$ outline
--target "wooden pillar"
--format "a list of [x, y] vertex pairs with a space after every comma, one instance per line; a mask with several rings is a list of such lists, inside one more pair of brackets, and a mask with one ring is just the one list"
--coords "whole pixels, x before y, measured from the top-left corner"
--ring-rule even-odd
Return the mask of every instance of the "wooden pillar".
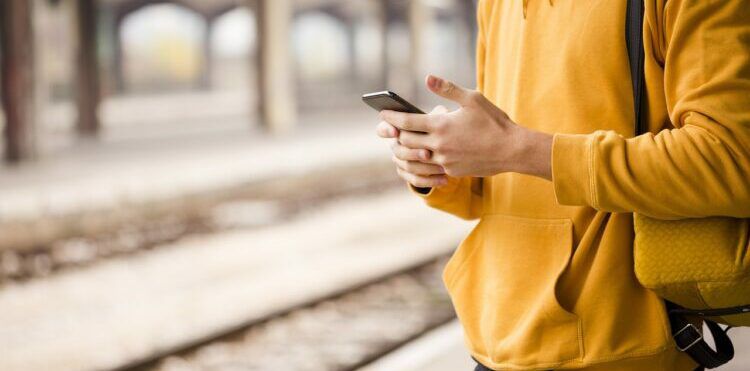
[[292, 0], [255, 0], [258, 48], [257, 73], [260, 118], [263, 126], [272, 133], [283, 133], [292, 131], [297, 121], [297, 110], [294, 73], [291, 51], [291, 37], [290, 33], [293, 11]]
[[33, 52], [32, 1], [24, 0], [1, 0], [0, 5], [0, 52], [2, 56], [2, 65], [0, 75], [2, 87], [2, 103], [6, 120], [4, 136], [5, 142], [5, 159], [10, 162], [14, 162], [33, 157], [35, 149], [34, 114], [34, 73]]
[[76, 0], [75, 16], [77, 28], [78, 47], [76, 62], [76, 99], [78, 114], [77, 130], [80, 136], [95, 136], [100, 128], [100, 124], [98, 112], [101, 99], [100, 77], [97, 36], [98, 8], [95, 0]]

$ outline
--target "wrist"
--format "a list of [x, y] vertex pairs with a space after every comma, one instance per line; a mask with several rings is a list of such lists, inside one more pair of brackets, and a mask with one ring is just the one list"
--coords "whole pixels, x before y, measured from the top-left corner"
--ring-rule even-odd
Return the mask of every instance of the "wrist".
[[552, 180], [551, 160], [553, 136], [549, 134], [531, 130], [518, 126], [518, 131], [515, 137], [515, 155], [510, 157], [515, 159], [511, 165], [511, 171], [534, 176], [549, 180]]

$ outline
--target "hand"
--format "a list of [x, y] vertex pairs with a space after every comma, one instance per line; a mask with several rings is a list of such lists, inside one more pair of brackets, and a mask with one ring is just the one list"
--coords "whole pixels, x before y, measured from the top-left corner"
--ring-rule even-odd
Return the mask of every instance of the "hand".
[[[418, 188], [429, 188], [447, 184], [447, 178], [445, 175], [445, 171], [441, 166], [429, 163], [432, 152], [426, 149], [410, 149], [400, 144], [398, 138], [400, 134], [400, 130], [393, 126], [385, 122], [380, 122], [376, 129], [377, 134], [382, 138], [391, 139], [390, 147], [393, 153], [392, 161], [396, 164], [398, 175], [410, 184]], [[448, 112], [447, 108], [440, 106], [436, 106], [429, 114], [443, 114]]]
[[447, 175], [456, 177], [465, 176], [484, 177], [506, 172], [516, 172], [538, 176], [547, 179], [551, 179], [551, 156], [552, 136], [527, 129], [516, 124], [505, 113], [476, 91], [466, 89], [434, 76], [428, 76], [426, 84], [429, 90], [436, 94], [459, 104], [460, 108], [452, 112], [432, 113], [426, 115], [412, 114], [390, 111], [381, 111], [381, 119], [393, 129], [381, 124], [378, 132], [391, 132], [395, 129], [399, 142], [404, 149], [397, 149], [406, 154], [418, 154], [421, 149], [431, 152], [429, 159], [418, 157], [419, 161], [441, 167]]

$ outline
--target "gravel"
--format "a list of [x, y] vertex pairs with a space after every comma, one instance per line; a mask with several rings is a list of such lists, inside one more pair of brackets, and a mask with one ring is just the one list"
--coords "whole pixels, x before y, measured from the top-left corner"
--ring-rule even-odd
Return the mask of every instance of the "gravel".
[[251, 326], [205, 345], [162, 358], [154, 363], [133, 369], [155, 371], [215, 371], [254, 370], [339, 371], [355, 370], [421, 334], [454, 318], [454, 312], [449, 298], [443, 287], [440, 277], [445, 258], [436, 261], [407, 272], [318, 303]]

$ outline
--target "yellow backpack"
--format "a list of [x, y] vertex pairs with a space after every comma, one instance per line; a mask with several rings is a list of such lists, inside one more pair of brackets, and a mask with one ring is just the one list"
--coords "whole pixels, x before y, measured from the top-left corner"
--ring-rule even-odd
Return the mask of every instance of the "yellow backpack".
[[[723, 365], [734, 357], [733, 344], [726, 333], [732, 326], [750, 326], [750, 229], [750, 220], [725, 217], [677, 220], [659, 220], [636, 214], [634, 218], [635, 235], [634, 254], [636, 276], [643, 286], [652, 290], [666, 300], [673, 335], [677, 348], [689, 354], [701, 367], [714, 368]], [[642, 40], [643, 0], [628, 0], [626, 36], [634, 96], [636, 128], [636, 135], [648, 132], [648, 125], [642, 114], [644, 83], [643, 67], [644, 55]], [[713, 335], [716, 349], [712, 349], [703, 339], [702, 329], [697, 326], [703, 320]], [[721, 328], [718, 323], [727, 324], [727, 328]]]
[[671, 302], [688, 309], [713, 321], [733, 326], [750, 326], [750, 284], [749, 223], [748, 219], [741, 219], [720, 217], [666, 221], [658, 220], [635, 214], [635, 270], [640, 283]]

